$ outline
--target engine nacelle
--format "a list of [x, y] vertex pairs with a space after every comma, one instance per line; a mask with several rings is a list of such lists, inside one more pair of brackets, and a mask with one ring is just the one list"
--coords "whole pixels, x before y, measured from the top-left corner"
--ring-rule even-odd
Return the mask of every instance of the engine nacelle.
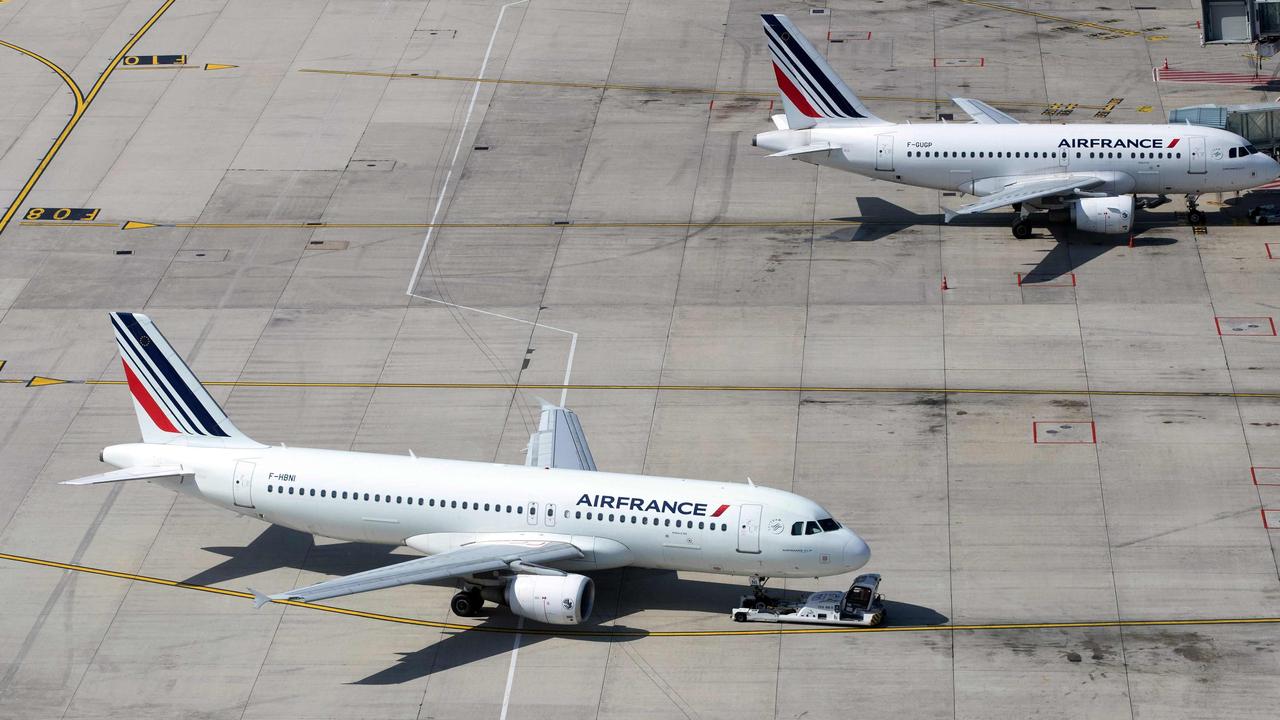
[[589, 618], [594, 605], [594, 583], [590, 578], [577, 574], [555, 575], [516, 575], [507, 583], [503, 597], [513, 613], [529, 619], [548, 624], [571, 625], [581, 623]]
[[1107, 234], [1124, 234], [1129, 232], [1132, 226], [1134, 211], [1134, 197], [1130, 195], [1093, 198], [1082, 198], [1069, 203], [1070, 216], [1077, 229], [1087, 232]]

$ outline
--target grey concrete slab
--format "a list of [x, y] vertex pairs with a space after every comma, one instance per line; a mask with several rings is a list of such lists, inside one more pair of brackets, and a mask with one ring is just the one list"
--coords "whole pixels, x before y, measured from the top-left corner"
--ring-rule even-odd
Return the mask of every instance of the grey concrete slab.
[[[1194, 8], [1160, 2], [1151, 10], [957, 3], [832, 3], [818, 16], [805, 4], [533, 1], [509, 6], [495, 34], [501, 1], [318, 3], [176, 2], [136, 47], [238, 68], [117, 71], [24, 204], [101, 206], [100, 226], [9, 226], [0, 237], [0, 362], [0, 430], [0, 552], [123, 572], [113, 578], [0, 559], [0, 717], [680, 717], [827, 717], [866, 707], [906, 717], [1266, 717], [1275, 703], [1275, 624], [941, 630], [864, 634], [654, 637], [643, 632], [742, 630], [727, 617], [743, 579], [631, 569], [597, 574], [601, 599], [588, 636], [510, 634], [516, 620], [501, 607], [479, 622], [496, 633], [447, 630], [450, 586], [409, 586], [332, 601], [341, 608], [418, 619], [414, 626], [296, 607], [252, 608], [248, 598], [126, 579], [129, 573], [229, 591], [278, 590], [411, 557], [409, 550], [309, 538], [142, 485], [72, 489], [57, 481], [102, 470], [98, 450], [138, 436], [122, 384], [24, 386], [32, 376], [117, 383], [122, 379], [103, 314], [119, 308], [149, 311], [202, 378], [259, 385], [211, 388], [242, 430], [270, 442], [520, 463], [540, 399], [563, 396], [582, 418], [600, 468], [782, 486], [814, 498], [869, 540], [895, 625], [1277, 617], [1277, 545], [1260, 510], [1280, 507], [1280, 489], [1254, 484], [1251, 466], [1279, 466], [1276, 338], [1218, 335], [1215, 318], [1274, 315], [1267, 230], [1234, 224], [1248, 198], [1205, 198], [1209, 232], [1194, 235], [1168, 207], [1141, 214], [1135, 243], [1043, 227], [1027, 242], [1008, 237], [1008, 210], [944, 225], [940, 210], [969, 200], [765, 157], [749, 141], [768, 127], [773, 76], [756, 13], [786, 10], [879, 115], [918, 122], [957, 112], [947, 95], [981, 97], [1027, 122], [1083, 123], [1115, 96], [1107, 122], [1156, 121], [1173, 106], [1256, 99], [1247, 87], [1151, 83], [1151, 68], [1235, 69], [1240, 48], [1198, 47]], [[0, 3], [0, 37], [51, 57], [87, 88], [157, 4]], [[0, 188], [13, 196], [68, 116], [70, 95], [38, 62], [10, 54], [0, 73], [11, 98], [0, 112]], [[1038, 444], [1032, 423], [1096, 424], [1097, 443]], [[770, 583], [787, 592], [847, 586], [843, 576]], [[125, 219], [160, 225], [123, 231]]]

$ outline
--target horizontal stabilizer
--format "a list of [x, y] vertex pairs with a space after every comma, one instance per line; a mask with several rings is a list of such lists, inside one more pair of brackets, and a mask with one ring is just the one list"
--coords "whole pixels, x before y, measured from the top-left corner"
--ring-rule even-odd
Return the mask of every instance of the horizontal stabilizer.
[[183, 468], [179, 465], [165, 465], [163, 466], [136, 466], [60, 482], [59, 484], [68, 485], [88, 485], [138, 480], [151, 480], [170, 477], [176, 477], [184, 474]]
[[767, 157], [783, 157], [796, 156], [814, 153], [827, 152], [837, 148], [834, 144], [823, 142], [811, 144], [785, 150], [770, 155]]

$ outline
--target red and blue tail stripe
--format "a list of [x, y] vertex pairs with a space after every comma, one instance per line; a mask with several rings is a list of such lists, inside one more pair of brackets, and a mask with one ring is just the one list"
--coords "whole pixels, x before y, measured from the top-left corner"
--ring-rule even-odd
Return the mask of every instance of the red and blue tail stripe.
[[139, 422], [146, 442], [168, 442], [178, 439], [206, 439], [217, 444], [225, 444], [229, 440], [248, 440], [233, 424], [149, 318], [140, 314], [117, 312], [110, 315], [121, 356], [127, 383], [136, 405]]
[[787, 106], [809, 120], [877, 120], [838, 76], [823, 57], [795, 27], [784, 14], [762, 14], [762, 19], [777, 82]]

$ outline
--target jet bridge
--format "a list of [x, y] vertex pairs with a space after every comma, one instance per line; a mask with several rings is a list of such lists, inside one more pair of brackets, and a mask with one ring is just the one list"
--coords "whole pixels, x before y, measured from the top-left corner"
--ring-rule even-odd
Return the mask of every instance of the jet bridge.
[[1280, 0], [1202, 0], [1202, 44], [1256, 44], [1256, 54], [1262, 57], [1272, 57], [1280, 48]]
[[[1168, 121], [1172, 124], [1189, 124], [1223, 129], [1240, 135], [1260, 149], [1275, 155], [1280, 148], [1280, 102], [1233, 105], [1218, 105], [1212, 104], [1192, 106], [1175, 109], [1169, 113]], [[1280, 9], [1280, 2], [1275, 5]]]

